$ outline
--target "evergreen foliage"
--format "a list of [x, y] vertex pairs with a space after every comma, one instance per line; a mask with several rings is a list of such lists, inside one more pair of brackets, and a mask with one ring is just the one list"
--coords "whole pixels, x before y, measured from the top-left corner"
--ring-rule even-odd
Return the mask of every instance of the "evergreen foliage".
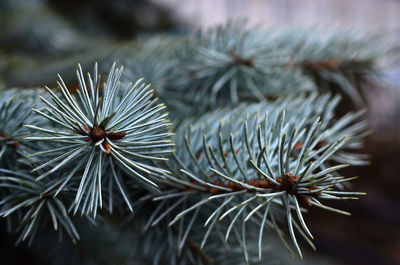
[[[365, 122], [361, 120], [363, 110], [348, 113], [340, 117], [336, 113], [341, 97], [337, 91], [361, 105], [363, 86], [379, 73], [379, 59], [384, 54], [367, 40], [347, 32], [340, 32], [324, 37], [312, 30], [306, 31], [246, 29], [241, 21], [183, 37], [143, 36], [113, 53], [128, 68], [125, 72], [114, 63], [103, 82], [101, 78], [110, 63], [107, 56], [86, 79], [79, 64], [76, 81], [59, 77], [58, 88], [46, 88], [46, 95], [41, 90], [13, 88], [0, 90], [0, 196], [0, 216], [5, 217], [11, 230], [19, 234], [18, 244], [28, 239], [31, 244], [36, 235], [52, 227], [62, 236], [65, 232], [76, 244], [88, 244], [84, 237], [93, 238], [89, 231], [79, 232], [93, 229], [108, 242], [113, 239], [123, 223], [122, 246], [131, 244], [133, 251], [109, 247], [99, 263], [109, 260], [122, 264], [239, 264], [267, 264], [281, 258], [267, 250], [278, 245], [272, 237], [276, 234], [290, 252], [303, 257], [300, 238], [314, 249], [312, 228], [307, 225], [307, 212], [320, 208], [340, 214], [351, 215], [346, 211], [329, 206], [329, 201], [357, 199], [363, 192], [353, 192], [348, 184], [355, 176], [341, 176], [341, 168], [367, 164], [367, 157], [359, 152], [364, 138], [370, 133]], [[93, 264], [98, 257], [78, 259], [81, 264]], [[102, 241], [93, 247], [102, 248]], [[96, 229], [86, 223], [97, 224]]]
[[[103, 199], [102, 194], [103, 186], [116, 182], [130, 209], [131, 207], [115, 169], [116, 165], [121, 167], [145, 186], [151, 185], [157, 186], [150, 178], [167, 173], [164, 169], [153, 166], [151, 163], [158, 160], [165, 160], [164, 156], [172, 151], [171, 134], [168, 129], [167, 113], [163, 112], [164, 104], [155, 104], [156, 100], [152, 100], [152, 90], [139, 79], [134, 85], [130, 85], [121, 93], [119, 81], [123, 69], [112, 67], [105, 83], [101, 84], [96, 64], [92, 80], [90, 73], [86, 82], [80, 67], [77, 73], [79, 84], [77, 96], [71, 94], [61, 78], [58, 84], [62, 93], [60, 97], [47, 88], [53, 103], [41, 97], [44, 103], [43, 110], [33, 109], [36, 113], [47, 119], [53, 126], [44, 128], [33, 125], [24, 126], [37, 131], [41, 135], [26, 137], [25, 140], [48, 141], [49, 147], [44, 149], [30, 155], [38, 158], [35, 162], [39, 165], [31, 171], [47, 169], [36, 179], [40, 180], [68, 165], [71, 170], [61, 177], [49, 189], [56, 189], [56, 196], [74, 176], [78, 175], [80, 180], [75, 199], [75, 213], [81, 208], [82, 213], [95, 213], [98, 207], [102, 208]], [[107, 176], [111, 179], [102, 180]], [[144, 174], [151, 176], [146, 178]]]
[[[343, 151], [352, 147], [359, 147], [359, 141], [365, 132], [365, 124], [361, 122], [350, 124], [358, 115], [350, 113], [332, 124], [332, 105], [336, 105], [338, 101], [329, 95], [321, 96], [313, 95], [294, 99], [278, 100], [272, 103], [243, 104], [231, 109], [217, 110], [205, 115], [192, 123], [188, 122], [181, 125], [177, 130], [175, 141], [178, 148], [171, 167], [173, 173], [165, 184], [164, 193], [155, 197], [156, 201], [175, 200], [174, 204], [158, 215], [162, 216], [173, 207], [179, 208], [170, 226], [190, 213], [192, 217], [198, 219], [197, 215], [204, 207], [213, 209], [207, 214], [204, 226], [208, 226], [202, 245], [206, 243], [207, 238], [215, 225], [219, 225], [221, 220], [228, 219], [225, 240], [227, 241], [233, 229], [241, 230], [243, 239], [248, 236], [243, 226], [249, 221], [260, 225], [259, 236], [259, 256], [261, 260], [262, 237], [266, 223], [273, 224], [274, 216], [283, 206], [286, 213], [291, 238], [301, 257], [294, 230], [298, 232], [315, 249], [309, 238], [313, 238], [304, 221], [303, 213], [312, 206], [348, 215], [349, 213], [326, 206], [320, 200], [334, 200], [353, 199], [365, 193], [341, 191], [342, 184], [352, 179], [342, 177], [336, 172], [350, 164], [359, 164], [363, 162], [362, 158]], [[343, 156], [351, 157], [346, 164], [337, 163], [344, 160]], [[248, 260], [247, 246], [243, 244], [246, 259]], [[299, 221], [293, 220], [296, 215]], [[280, 231], [279, 227], [272, 227]]]

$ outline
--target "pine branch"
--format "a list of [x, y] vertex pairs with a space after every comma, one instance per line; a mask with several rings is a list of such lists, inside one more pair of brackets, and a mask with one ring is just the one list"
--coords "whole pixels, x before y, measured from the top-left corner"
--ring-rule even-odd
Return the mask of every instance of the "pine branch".
[[185, 44], [171, 45], [176, 49], [175, 56], [170, 55], [170, 60], [177, 58], [176, 68], [171, 72], [172, 80], [166, 87], [165, 93], [177, 97], [188, 104], [197, 104], [197, 114], [224, 104], [237, 103], [244, 99], [254, 101], [286, 95], [318, 90], [324, 92], [330, 91], [339, 92], [351, 98], [353, 102], [359, 106], [362, 102], [362, 94], [366, 84], [375, 83], [381, 72], [380, 62], [387, 53], [387, 49], [367, 35], [351, 31], [334, 31], [328, 34], [326, 30], [304, 29], [269, 30], [263, 31], [256, 28], [245, 29], [244, 23], [232, 22], [226, 25], [199, 32], [192, 36], [187, 37]]
[[12, 88], [10, 89], [1, 89], [0, 94], [0, 166], [3, 168], [10, 169], [14, 167], [16, 160], [24, 155], [21, 154], [34, 147], [28, 142], [24, 138], [28, 136], [30, 133], [28, 129], [23, 127], [22, 125], [27, 122], [38, 125], [43, 123], [43, 120], [39, 117], [35, 117], [31, 112], [31, 107], [38, 104], [37, 98], [40, 92], [39, 90], [33, 89], [24, 89], [21, 93], [21, 89]]
[[[54, 197], [56, 190], [55, 188], [49, 189], [57, 180], [60, 176], [55, 174], [50, 181], [43, 182], [36, 179], [37, 174], [28, 171], [33, 168], [26, 162], [13, 170], [0, 169], [1, 174], [0, 179], [0, 187], [5, 194], [0, 202], [1, 209], [0, 216], [4, 218], [16, 217], [11, 221], [17, 223], [15, 231], [20, 234], [16, 244], [17, 244], [29, 238], [29, 245], [31, 245], [39, 229], [51, 225], [61, 236], [64, 230], [75, 244], [80, 238], [75, 226], [69, 217], [68, 210], [64, 203], [71, 201], [68, 197], [68, 192], [64, 192], [61, 196]], [[70, 187], [66, 187], [63, 191], [68, 191]]]
[[378, 36], [370, 34], [365, 34], [351, 30], [333, 30], [329, 31], [321, 28], [314, 28], [304, 29], [296, 28], [290, 29], [291, 28], [278, 31], [274, 30], [269, 30], [270, 41], [283, 49], [287, 49], [290, 54], [290, 59], [285, 66], [289, 69], [298, 69], [311, 78], [319, 90], [339, 92], [349, 97], [358, 106], [362, 105], [365, 86], [377, 81], [382, 72], [381, 62], [387, 55], [389, 51], [383, 44], [382, 38]]
[[47, 119], [50, 124], [42, 127], [31, 125], [24, 126], [37, 132], [37, 136], [25, 137], [26, 140], [45, 142], [51, 144], [43, 150], [32, 154], [38, 166], [32, 171], [46, 169], [45, 173], [41, 174], [37, 179], [42, 180], [55, 171], [68, 167], [68, 172], [59, 182], [58, 194], [73, 178], [81, 178], [75, 197], [75, 213], [82, 204], [81, 213], [89, 212], [95, 215], [98, 207], [102, 208], [102, 191], [106, 181], [103, 181], [104, 173], [108, 171], [118, 183], [114, 167], [119, 167], [145, 187], [156, 186], [154, 179], [162, 177], [168, 171], [152, 165], [152, 161], [163, 161], [167, 160], [166, 156], [172, 151], [173, 144], [170, 139], [171, 134], [168, 129], [169, 124], [163, 103], [156, 105], [156, 100], [152, 100], [152, 90], [140, 80], [123, 90], [119, 89], [119, 80], [123, 69], [112, 67], [106, 83], [101, 83], [96, 64], [93, 79], [89, 74], [86, 84], [81, 67], [77, 72], [80, 88], [75, 95], [71, 94], [60, 77], [59, 86], [63, 94], [59, 96], [47, 87], [52, 102], [42, 97], [43, 105], [43, 110], [34, 109], [35, 113]]
[[[27, 239], [31, 242], [40, 229], [50, 225], [62, 235], [64, 230], [74, 242], [80, 238], [70, 216], [78, 212], [93, 224], [96, 216], [105, 217], [105, 209], [129, 228], [120, 234], [114, 229], [107, 229], [102, 218], [97, 218], [98, 230], [105, 235], [106, 241], [90, 243], [98, 247], [105, 242], [119, 242], [117, 235], [124, 236], [123, 247], [132, 247], [123, 256], [117, 247], [91, 260], [85, 260], [88, 264], [102, 258], [123, 264], [230, 264], [249, 263], [270, 263], [266, 233], [273, 230], [289, 251], [302, 256], [299, 237], [314, 249], [313, 236], [304, 215], [315, 207], [346, 215], [350, 213], [328, 206], [324, 201], [357, 199], [363, 192], [345, 191], [353, 177], [341, 177], [340, 170], [345, 167], [367, 164], [367, 156], [358, 153], [364, 137], [369, 134], [366, 121], [360, 121], [363, 111], [347, 114], [339, 118], [335, 112], [341, 97], [315, 92], [335, 90], [360, 103], [365, 82], [371, 82], [371, 76], [379, 75], [379, 60], [386, 52], [380, 45], [373, 46], [368, 38], [349, 32], [339, 32], [329, 35], [308, 29], [299, 34], [292, 30], [272, 30], [246, 29], [242, 22], [232, 23], [183, 38], [145, 37], [124, 45], [102, 57], [106, 61], [118, 54], [129, 68], [125, 73], [113, 64], [105, 82], [101, 81], [97, 63], [92, 74], [85, 78], [80, 65], [77, 72], [77, 86], [69, 79], [59, 78], [57, 91], [46, 87], [48, 94], [37, 99], [38, 91], [0, 90], [0, 215], [16, 226], [20, 242]], [[36, 79], [24, 73], [22, 77], [31, 81], [47, 79], [55, 65], [51, 65], [32, 74]], [[168, 116], [172, 117], [176, 130], [174, 138]], [[153, 83], [154, 91], [142, 81], [141, 76]], [[63, 70], [73, 59], [68, 59], [58, 66]], [[93, 52], [84, 60], [93, 61]], [[83, 252], [94, 254], [82, 245]], [[165, 103], [173, 115], [167, 115]], [[158, 105], [158, 96], [164, 103]]]
[[186, 102], [197, 104], [200, 111], [215, 107], [222, 102], [227, 103], [236, 103], [240, 101], [239, 94], [246, 93], [256, 100], [262, 100], [267, 96], [277, 93], [280, 95], [289, 94], [295, 86], [298, 91], [312, 90], [312, 83], [298, 72], [294, 71], [286, 71], [284, 67], [289, 58], [288, 52], [267, 41], [265, 33], [256, 29], [246, 30], [242, 23], [232, 23], [203, 32], [199, 31], [196, 35], [187, 38], [187, 44], [177, 46], [176, 56], [178, 60], [178, 65], [173, 74], [175, 82], [169, 88], [170, 93], [175, 93]]
[[[339, 100], [328, 96], [305, 98], [294, 100], [279, 100], [273, 103], [262, 103], [250, 105], [243, 104], [232, 110], [218, 110], [202, 117], [192, 124], [188, 122], [178, 129], [175, 141], [178, 148], [175, 159], [170, 165], [172, 174], [164, 184], [163, 193], [154, 197], [156, 201], [172, 200], [157, 217], [153, 217], [155, 225], [166, 214], [173, 212], [176, 216], [170, 225], [178, 224], [182, 219], [193, 219], [197, 212], [208, 213], [204, 226], [208, 226], [202, 246], [204, 245], [211, 230], [220, 225], [226, 228], [225, 240], [229, 240], [232, 230], [245, 225], [249, 220], [261, 227], [259, 234], [260, 242], [266, 224], [277, 231], [283, 241], [281, 229], [274, 221], [284, 208], [291, 239], [300, 256], [303, 256], [294, 233], [299, 233], [313, 249], [312, 236], [302, 216], [311, 206], [323, 208], [335, 212], [345, 214], [349, 213], [322, 204], [319, 200], [334, 200], [353, 199], [365, 193], [341, 191], [342, 184], [352, 179], [340, 177], [336, 172], [347, 165], [335, 163], [344, 149], [354, 147], [345, 143], [357, 143], [363, 135], [365, 124], [359, 123], [349, 127], [350, 122], [358, 116], [353, 114], [336, 121], [337, 127], [329, 121], [334, 117], [332, 110]], [[348, 161], [357, 165], [358, 156], [354, 154], [354, 158]], [[243, 249], [248, 263], [249, 257], [245, 243]], [[261, 258], [262, 243], [259, 243], [259, 257]], [[242, 228], [243, 237], [248, 236]], [[187, 226], [183, 229], [191, 229]]]

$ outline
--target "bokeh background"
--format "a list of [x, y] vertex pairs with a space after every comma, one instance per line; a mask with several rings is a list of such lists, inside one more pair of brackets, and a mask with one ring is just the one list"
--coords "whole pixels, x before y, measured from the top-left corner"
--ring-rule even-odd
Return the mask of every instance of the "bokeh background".
[[[257, 25], [264, 28], [293, 26], [337, 28], [343, 27], [379, 33], [388, 49], [392, 51], [390, 58], [385, 61], [383, 83], [366, 91], [366, 116], [374, 133], [366, 139], [364, 152], [371, 155], [369, 166], [349, 169], [346, 174], [360, 176], [354, 184], [354, 190], [365, 191], [369, 194], [359, 200], [347, 203], [345, 208], [354, 213], [352, 217], [340, 216], [315, 209], [307, 217], [309, 225], [317, 236], [315, 242], [318, 248], [318, 255], [325, 257], [332, 264], [357, 265], [383, 265], [400, 264], [400, 58], [400, 1], [394, 0], [245, 0], [109, 0], [0, 0], [0, 79], [3, 86], [41, 86], [54, 82], [56, 73], [73, 72], [77, 61], [89, 64], [100, 57], [112, 57], [114, 50], [124, 47], [124, 43], [139, 35], [160, 32], [171, 34], [184, 34], [196, 28], [204, 28], [236, 19], [248, 19], [248, 26]], [[0, 264], [12, 265], [47, 264], [41, 253], [34, 249], [23, 246], [14, 247], [15, 238], [7, 234], [2, 223], [0, 246]]]

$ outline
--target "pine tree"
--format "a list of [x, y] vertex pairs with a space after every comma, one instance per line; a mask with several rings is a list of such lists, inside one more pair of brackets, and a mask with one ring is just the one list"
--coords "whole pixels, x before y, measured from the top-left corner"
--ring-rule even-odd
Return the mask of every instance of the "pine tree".
[[[10, 233], [17, 233], [17, 243], [50, 245], [49, 258], [57, 259], [58, 264], [186, 264], [272, 264], [278, 260], [285, 260], [288, 253], [302, 258], [305, 246], [315, 250], [312, 228], [307, 225], [307, 212], [320, 208], [339, 214], [350, 215], [347, 211], [331, 207], [328, 201], [357, 199], [366, 193], [353, 191], [349, 182], [357, 177], [340, 175], [342, 168], [367, 164], [367, 156], [359, 152], [364, 138], [370, 133], [366, 121], [362, 120], [363, 110], [350, 111], [363, 105], [363, 89], [380, 77], [379, 59], [384, 55], [383, 49], [366, 36], [347, 31], [334, 32], [330, 35], [317, 30], [275, 30], [247, 29], [242, 20], [184, 36], [153, 35], [140, 37], [97, 59], [100, 64], [89, 62], [77, 66], [76, 78], [58, 76], [57, 87], [50, 85], [43, 88], [5, 88], [0, 91], [0, 173], [0, 214], [5, 220]], [[353, 106], [340, 105], [348, 112], [341, 116], [336, 112], [343, 96]], [[50, 231], [55, 229], [62, 240], [58, 241]], [[88, 64], [95, 69], [86, 76]], [[69, 248], [68, 241], [74, 242], [78, 247]], [[61, 245], [66, 253], [56, 252]]]

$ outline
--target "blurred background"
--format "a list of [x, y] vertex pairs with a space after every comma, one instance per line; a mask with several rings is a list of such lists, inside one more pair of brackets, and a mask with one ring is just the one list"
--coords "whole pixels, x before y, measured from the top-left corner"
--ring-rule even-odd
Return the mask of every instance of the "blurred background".
[[[250, 25], [257, 25], [263, 28], [295, 26], [314, 26], [330, 28], [344, 27], [376, 32], [393, 52], [385, 65], [383, 83], [366, 91], [367, 118], [374, 132], [365, 142], [364, 152], [371, 156], [369, 166], [349, 169], [345, 174], [361, 176], [354, 184], [354, 190], [365, 191], [369, 194], [359, 200], [346, 203], [345, 208], [354, 214], [350, 218], [314, 209], [307, 217], [309, 225], [316, 235], [315, 243], [321, 256], [326, 256], [331, 264], [358, 265], [400, 264], [400, 65], [398, 44], [400, 39], [400, 1], [394, 0], [296, 0], [155, 0], [149, 1], [138, 0], [0, 0], [0, 79], [3, 86], [41, 86], [55, 83], [55, 73], [74, 73], [77, 60], [87, 65], [102, 57], [113, 57], [114, 51], [137, 36], [158, 32], [164, 32], [175, 35], [184, 34], [196, 28], [204, 28], [226, 22], [231, 19], [247, 18]], [[22, 246], [14, 247], [15, 239], [6, 233], [2, 224], [0, 246], [1, 264], [47, 264], [37, 251]], [[308, 264], [307, 259], [307, 254], [303, 264]]]

